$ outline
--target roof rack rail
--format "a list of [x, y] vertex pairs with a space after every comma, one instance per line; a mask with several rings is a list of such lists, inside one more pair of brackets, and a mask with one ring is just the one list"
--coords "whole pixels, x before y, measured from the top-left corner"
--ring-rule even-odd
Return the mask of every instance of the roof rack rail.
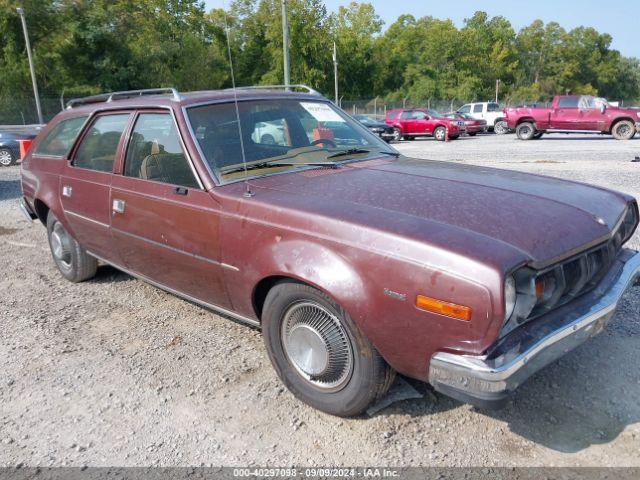
[[125, 91], [113, 92], [101, 94], [80, 98], [69, 100], [65, 108], [70, 109], [77, 106], [103, 102], [105, 103], [109, 103], [115, 100], [131, 98], [148, 95], [153, 95], [172, 94], [173, 100], [178, 101], [182, 99], [178, 91], [174, 88], [156, 88], [152, 89], [145, 89]]
[[[321, 96], [319, 92], [312, 88], [306, 85], [300, 84], [295, 84], [291, 85], [260, 85], [252, 86], [236, 87], [237, 90], [285, 90], [300, 89], [304, 90], [308, 93]], [[232, 88], [226, 90], [233, 90]]]

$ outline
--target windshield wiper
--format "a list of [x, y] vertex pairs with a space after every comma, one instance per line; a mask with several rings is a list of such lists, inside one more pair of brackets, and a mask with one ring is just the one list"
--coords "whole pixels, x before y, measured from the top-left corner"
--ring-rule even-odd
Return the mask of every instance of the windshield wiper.
[[380, 151], [379, 154], [382, 154], [396, 157], [397, 158], [401, 155], [399, 152], [385, 151]]
[[355, 148], [351, 148], [353, 149], [347, 149], [343, 151], [338, 152], [328, 156], [325, 158], [328, 159], [337, 158], [345, 156], [360, 154], [370, 153], [370, 150]]
[[264, 162], [247, 165], [241, 165], [232, 169], [222, 172], [224, 175], [241, 172], [252, 170], [290, 166], [302, 167], [309, 166], [318, 166], [336, 168], [339, 166], [333, 162], [310, 162], [306, 163], [294, 162], [286, 162], [276, 161], [274, 162]]

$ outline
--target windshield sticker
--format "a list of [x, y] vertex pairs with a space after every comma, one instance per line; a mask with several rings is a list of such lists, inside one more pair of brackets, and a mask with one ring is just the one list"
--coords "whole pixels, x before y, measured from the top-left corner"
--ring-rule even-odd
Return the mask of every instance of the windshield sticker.
[[317, 120], [321, 122], [341, 122], [345, 123], [345, 120], [328, 105], [321, 103], [316, 103], [300, 102], [301, 106], [306, 110]]

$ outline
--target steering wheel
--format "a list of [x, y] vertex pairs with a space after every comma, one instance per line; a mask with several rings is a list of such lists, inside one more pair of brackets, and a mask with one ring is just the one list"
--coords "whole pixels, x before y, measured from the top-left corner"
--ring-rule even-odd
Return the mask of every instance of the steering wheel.
[[321, 144], [327, 144], [333, 148], [337, 148], [337, 144], [333, 141], [334, 140], [321, 138], [316, 140], [315, 140], [310, 143], [310, 146], [313, 146]]

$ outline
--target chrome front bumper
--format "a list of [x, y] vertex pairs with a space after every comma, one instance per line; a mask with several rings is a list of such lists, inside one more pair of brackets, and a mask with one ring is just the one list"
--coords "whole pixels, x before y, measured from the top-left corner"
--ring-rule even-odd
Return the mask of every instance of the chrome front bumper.
[[594, 290], [563, 306], [518, 328], [497, 342], [482, 357], [439, 352], [432, 357], [429, 369], [429, 381], [436, 390], [459, 400], [487, 408], [499, 408], [505, 403], [511, 393], [530, 376], [602, 331], [613, 315], [624, 293], [640, 275], [640, 253], [630, 250], [623, 250], [610, 271]]

